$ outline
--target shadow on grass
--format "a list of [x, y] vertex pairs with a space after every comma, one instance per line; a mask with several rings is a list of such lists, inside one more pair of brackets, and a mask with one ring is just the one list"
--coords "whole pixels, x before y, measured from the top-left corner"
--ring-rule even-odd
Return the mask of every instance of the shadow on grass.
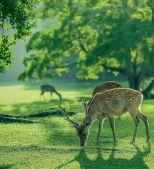
[[[12, 115], [15, 116], [28, 116], [30, 115], [39, 113], [45, 111], [50, 111], [54, 109], [59, 109], [58, 104], [62, 104], [66, 102], [73, 103], [75, 103], [71, 100], [67, 99], [63, 99], [62, 101], [55, 100], [49, 101], [37, 101], [29, 103], [23, 103], [8, 105], [1, 105], [0, 103], [0, 107], [2, 107], [1, 113], [6, 114]], [[12, 110], [8, 112], [8, 109], [11, 109]], [[9, 105], [9, 108], [8, 107]]]
[[[34, 114], [32, 114], [25, 116], [15, 116], [4, 114], [0, 114], [0, 123], [27, 123], [25, 124], [37, 123], [37, 122], [25, 119], [26, 118], [41, 118], [51, 116], [63, 116], [63, 114], [61, 110], [57, 110], [53, 108], [53, 111], [52, 108], [51, 108], [47, 111], [48, 110], [40, 110]], [[69, 116], [71, 116], [77, 113], [73, 112], [68, 112]], [[49, 110], [50, 110], [52, 111], [49, 112]]]
[[36, 123], [36, 122], [29, 120], [21, 119], [17, 116], [6, 115], [4, 114], [0, 114], [0, 123], [22, 123], [27, 124]]
[[[71, 160], [63, 163], [56, 167], [56, 169], [66, 168], [70, 168], [69, 164], [70, 165], [73, 166], [72, 162], [73, 163], [78, 163], [81, 169], [114, 169], [112, 168], [117, 169], [122, 168], [129, 169], [133, 168], [138, 169], [146, 169], [150, 168], [145, 164], [144, 158], [148, 158], [148, 156], [151, 152], [151, 144], [149, 143], [147, 148], [142, 151], [140, 149], [138, 146], [134, 146], [135, 150], [132, 151], [133, 154], [136, 153], [132, 158], [127, 157], [125, 158], [120, 158], [116, 157], [116, 154], [123, 154], [132, 153], [128, 150], [116, 149], [116, 147], [113, 147], [113, 149], [99, 149], [101, 148], [94, 149], [88, 148], [86, 149], [82, 148], [79, 150], [78, 148], [72, 149], [63, 149], [55, 147], [45, 147], [33, 145], [25, 146], [9, 146], [11, 147], [5, 146], [0, 146], [0, 148], [3, 152], [8, 153], [13, 152], [17, 152], [25, 154], [28, 152], [33, 152], [31, 157], [31, 158], [35, 158], [35, 156], [33, 156], [33, 154], [37, 153], [41, 153], [43, 155], [42, 153], [46, 154], [50, 155], [49, 154], [53, 155], [54, 153], [67, 156], [67, 154], [69, 154], [73, 152], [76, 154], [77, 152], [77, 155]], [[5, 165], [0, 165], [0, 169], [6, 168], [7, 169], [11, 168], [11, 165], [9, 165], [3, 164]], [[89, 158], [90, 153], [92, 155], [97, 155], [95, 159], [93, 159]], [[108, 158], [102, 158], [105, 153], [110, 154]]]
[[[53, 111], [52, 108], [51, 108], [47, 110], [43, 110], [42, 112], [42, 109], [39, 113], [39, 110], [36, 114], [32, 114], [27, 116], [22, 116], [25, 118], [39, 117], [37, 118], [41, 117], [54, 116], [63, 116], [63, 115], [62, 111], [54, 108], [53, 107]], [[68, 114], [71, 116], [77, 113], [68, 111]]]
[[0, 165], [0, 169], [11, 169], [12, 167], [12, 165]]
[[[9, 115], [8, 111], [3, 111], [3, 113], [0, 113], [0, 123], [35, 123], [34, 121], [28, 120], [25, 118], [41, 118], [51, 116], [63, 116], [63, 113], [59, 109], [58, 104], [60, 104], [63, 102], [58, 103], [57, 100], [54, 100], [52, 103], [52, 104], [49, 102], [40, 102], [42, 101], [29, 103], [15, 104], [11, 105], [12, 110], [10, 114]], [[68, 112], [69, 115], [73, 115], [77, 113], [74, 112]], [[4, 105], [0, 105], [2, 107], [4, 107]], [[67, 101], [69, 100], [64, 100]]]
[[[151, 144], [148, 144], [148, 148], [144, 151], [142, 152], [137, 146], [133, 146], [135, 147], [137, 153], [136, 154], [133, 158], [130, 159], [118, 158], [115, 157], [115, 152], [119, 150], [114, 149], [116, 148], [115, 147], [111, 150], [104, 150], [98, 149], [97, 152], [97, 156], [95, 160], [92, 160], [87, 156], [85, 148], [80, 150], [78, 155], [74, 157], [74, 159], [63, 164], [57, 167], [57, 169], [59, 169], [65, 167], [73, 162], [78, 162], [80, 166], [80, 168], [89, 169], [96, 169], [94, 168], [101, 169], [105, 169], [112, 168], [116, 169], [123, 168], [128, 169], [132, 168], [139, 169], [148, 169], [149, 167], [145, 164], [144, 159], [146, 157], [151, 153]], [[111, 153], [108, 159], [105, 159], [104, 160], [102, 151], [111, 151]]]

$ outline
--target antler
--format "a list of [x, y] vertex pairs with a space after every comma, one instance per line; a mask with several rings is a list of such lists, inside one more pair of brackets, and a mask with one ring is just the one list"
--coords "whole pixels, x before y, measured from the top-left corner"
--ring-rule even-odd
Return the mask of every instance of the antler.
[[67, 113], [65, 108], [63, 108], [59, 105], [58, 104], [59, 107], [64, 113], [66, 117], [67, 118], [63, 118], [66, 120], [70, 122], [75, 126], [72, 127], [76, 127], [74, 128], [78, 129], [79, 124], [70, 119]]
[[84, 99], [82, 101], [83, 106], [84, 104], [86, 114], [87, 114], [88, 106], [88, 105]]

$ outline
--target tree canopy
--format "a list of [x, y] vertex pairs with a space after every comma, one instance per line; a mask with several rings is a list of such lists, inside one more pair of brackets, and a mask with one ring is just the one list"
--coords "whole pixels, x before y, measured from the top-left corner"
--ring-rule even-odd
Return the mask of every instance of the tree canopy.
[[103, 1], [99, 0], [95, 1], [91, 0], [62, 0], [64, 1], [56, 0], [45, 0], [43, 4], [42, 20], [45, 26], [39, 31], [34, 34], [27, 45], [27, 51], [30, 54], [24, 59], [25, 71], [19, 75], [19, 80], [25, 80], [28, 78], [33, 78], [54, 77], [70, 70], [72, 66], [76, 65], [79, 70], [77, 74], [77, 78], [94, 79], [98, 79], [98, 73], [103, 72], [104, 68], [108, 69], [115, 73], [122, 73], [127, 77], [130, 87], [145, 92], [150, 91], [154, 84], [153, 74], [151, 75], [152, 79], [147, 88], [141, 90], [141, 84], [146, 75], [147, 71], [153, 70], [154, 60], [154, 30], [153, 32], [154, 24], [154, 2], [151, 0], [105, 0]]
[[32, 10], [33, 12], [36, 10], [35, 5], [41, 1], [39, 0], [1, 0], [0, 3], [0, 73], [4, 73], [5, 71], [6, 70], [10, 68], [12, 63], [13, 58], [12, 53], [11, 47], [15, 44], [18, 39], [24, 40], [25, 37], [30, 35], [31, 31], [31, 29], [34, 25], [34, 23], [31, 23], [29, 19], [32, 14], [31, 9], [34, 9]]

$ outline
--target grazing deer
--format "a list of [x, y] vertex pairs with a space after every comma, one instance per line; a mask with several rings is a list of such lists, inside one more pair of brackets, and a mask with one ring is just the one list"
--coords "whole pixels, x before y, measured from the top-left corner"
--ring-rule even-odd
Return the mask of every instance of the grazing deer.
[[115, 88], [118, 88], [123, 87], [121, 85], [114, 81], [107, 81], [95, 87], [92, 94], [92, 98], [90, 100], [88, 104], [89, 105], [93, 97], [96, 93], [103, 92], [107, 90]]
[[140, 109], [141, 103], [143, 99], [143, 95], [138, 91], [127, 88], [117, 88], [115, 89], [111, 89], [104, 92], [102, 92], [95, 94], [89, 106], [83, 99], [83, 104], [86, 108], [85, 107], [86, 113], [86, 115], [83, 121], [80, 125], [69, 118], [69, 117], [65, 109], [59, 106], [61, 110], [65, 113], [66, 117], [65, 119], [73, 124], [77, 131], [77, 133], [80, 139], [80, 145], [83, 146], [87, 143], [86, 142], [89, 132], [89, 127], [91, 126], [95, 119], [98, 119], [99, 123], [99, 128], [96, 143], [97, 146], [99, 143], [100, 136], [103, 125], [104, 119], [108, 117], [113, 134], [114, 144], [117, 142], [115, 132], [115, 127], [114, 116], [119, 116], [127, 112], [127, 110], [130, 114], [135, 123], [135, 129], [132, 141], [130, 143], [135, 145], [135, 141], [140, 122], [139, 119], [143, 119], [146, 129], [147, 141], [148, 143], [150, 138], [149, 129], [148, 118], [142, 113]]
[[62, 99], [61, 94], [57, 92], [54, 86], [46, 84], [47, 85], [41, 85], [40, 90], [41, 88], [40, 98], [40, 100], [42, 95], [45, 100], [46, 100], [43, 94], [46, 92], [50, 92], [52, 96], [52, 93], [56, 93], [61, 101]]

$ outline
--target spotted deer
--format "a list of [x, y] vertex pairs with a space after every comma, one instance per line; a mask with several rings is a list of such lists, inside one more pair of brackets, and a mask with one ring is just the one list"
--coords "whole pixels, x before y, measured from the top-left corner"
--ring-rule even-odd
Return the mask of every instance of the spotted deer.
[[86, 112], [85, 118], [81, 124], [79, 124], [70, 119], [64, 107], [59, 106], [61, 110], [65, 113], [66, 118], [65, 119], [73, 124], [73, 125], [77, 131], [77, 135], [78, 135], [80, 139], [80, 143], [81, 147], [86, 145], [86, 141], [88, 137], [89, 132], [89, 128], [96, 119], [99, 121], [98, 133], [96, 143], [96, 145], [99, 145], [100, 136], [103, 125], [105, 118], [108, 118], [112, 130], [114, 143], [115, 145], [117, 141], [115, 131], [115, 125], [114, 116], [118, 116], [122, 115], [128, 111], [135, 123], [135, 129], [133, 137], [130, 143], [131, 144], [135, 144], [135, 141], [139, 126], [140, 121], [138, 119], [142, 119], [145, 125], [147, 138], [147, 142], [149, 142], [150, 137], [149, 130], [148, 118], [142, 113], [140, 109], [141, 103], [143, 99], [143, 96], [139, 91], [133, 90], [129, 88], [117, 88], [115, 89], [111, 89], [104, 92], [102, 92], [95, 94], [91, 101], [89, 105], [83, 100], [83, 105], [88, 108], [85, 108]]
[[50, 92], [52, 96], [52, 92], [53, 93], [57, 94], [60, 100], [62, 100], [61, 94], [57, 92], [57, 91], [54, 86], [46, 84], [47, 85], [41, 85], [40, 88], [41, 89], [40, 98], [40, 100], [42, 95], [45, 100], [46, 100], [43, 94], [46, 92]]
[[89, 105], [93, 97], [96, 93], [103, 92], [107, 90], [115, 88], [119, 88], [122, 87], [120, 84], [114, 81], [108, 81], [104, 82], [101, 84], [95, 87], [92, 94], [92, 97], [88, 103], [88, 105]]

